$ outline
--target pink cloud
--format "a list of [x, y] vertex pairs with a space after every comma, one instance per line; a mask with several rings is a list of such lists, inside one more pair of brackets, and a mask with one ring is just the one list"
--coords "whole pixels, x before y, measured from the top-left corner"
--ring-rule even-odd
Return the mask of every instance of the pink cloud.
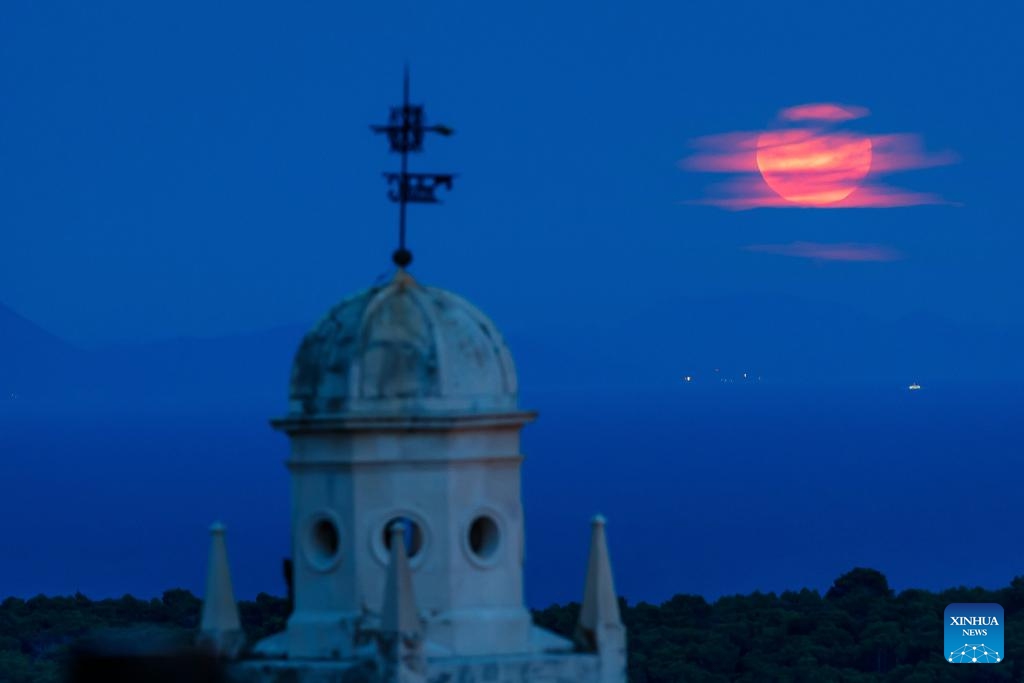
[[756, 151], [759, 132], [737, 132], [697, 138], [690, 143], [696, 151], [679, 162], [680, 166], [685, 170], [721, 173], [757, 173]]
[[[684, 170], [725, 173], [759, 172], [757, 164], [757, 153], [764, 131], [744, 131], [699, 137], [690, 142], [695, 151], [678, 163]], [[926, 151], [919, 136], [909, 133], [867, 135], [872, 147], [871, 172], [875, 174], [934, 167], [956, 163], [960, 158], [949, 150], [932, 154]], [[783, 131], [785, 144], [811, 141], [817, 139], [828, 141], [838, 136], [840, 140], [851, 136], [847, 133], [827, 133], [813, 128], [796, 128]]]
[[[735, 210], [764, 207], [787, 208], [882, 208], [951, 203], [932, 193], [906, 191], [883, 183], [880, 178], [891, 173], [941, 166], [957, 162], [957, 156], [948, 151], [936, 153], [926, 151], [920, 137], [910, 133], [869, 134], [837, 129], [833, 124], [868, 114], [868, 110], [860, 107], [819, 103], [787, 108], [780, 113], [780, 119], [805, 123], [766, 131], [739, 131], [701, 137], [691, 141], [693, 152], [679, 162], [683, 170], [731, 175], [730, 181], [712, 187], [706, 198], [695, 202]], [[811, 120], [824, 121], [830, 125], [807, 124]]]
[[775, 192], [759, 177], [736, 177], [708, 187], [708, 197], [683, 203], [720, 207], [729, 210], [747, 210], [757, 208], [796, 208], [819, 209], [888, 208], [930, 205], [957, 205], [933, 193], [916, 192], [869, 182], [860, 185], [849, 195], [838, 201], [822, 205], [807, 206], [794, 203], [783, 198]]
[[901, 253], [892, 248], [884, 245], [856, 243], [820, 243], [796, 241], [788, 244], [756, 244], [743, 247], [746, 251], [771, 254], [822, 261], [871, 262], [888, 262], [902, 259]]
[[863, 107], [848, 105], [841, 105], [833, 103], [812, 103], [790, 107], [779, 111], [779, 118], [786, 121], [805, 121], [810, 120], [839, 122], [869, 116], [869, 110]]
[[956, 154], [948, 150], [936, 153], [930, 153], [925, 150], [920, 136], [908, 133], [871, 135], [873, 148], [872, 173], [878, 174], [935, 167], [956, 163], [959, 159]]

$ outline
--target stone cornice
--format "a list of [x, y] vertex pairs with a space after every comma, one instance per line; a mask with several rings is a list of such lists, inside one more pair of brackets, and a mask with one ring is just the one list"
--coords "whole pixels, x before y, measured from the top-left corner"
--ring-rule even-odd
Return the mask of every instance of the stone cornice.
[[384, 416], [380, 415], [352, 415], [310, 416], [292, 415], [271, 420], [272, 427], [289, 435], [312, 433], [363, 432], [396, 432], [473, 431], [523, 426], [538, 417], [535, 411], [516, 411], [503, 413], [447, 415], [437, 414]]

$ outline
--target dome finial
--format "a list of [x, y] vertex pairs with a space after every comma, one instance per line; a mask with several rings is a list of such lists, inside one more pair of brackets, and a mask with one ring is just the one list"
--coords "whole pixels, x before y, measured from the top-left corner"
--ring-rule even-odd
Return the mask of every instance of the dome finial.
[[388, 125], [371, 125], [374, 132], [387, 134], [391, 151], [401, 153], [401, 170], [397, 173], [386, 171], [384, 175], [389, 184], [398, 188], [389, 190], [388, 196], [391, 201], [399, 204], [399, 246], [392, 256], [394, 263], [404, 270], [412, 261], [412, 254], [406, 247], [406, 204], [411, 203], [440, 203], [435, 194], [437, 187], [452, 188], [454, 174], [422, 173], [408, 173], [408, 152], [422, 152], [424, 134], [431, 131], [448, 137], [455, 131], [446, 125], [425, 126], [424, 106], [409, 104], [409, 70], [406, 64], [403, 85], [403, 102], [401, 106], [391, 108]]
[[405, 269], [412, 261], [412, 252], [402, 247], [394, 251], [392, 257], [393, 262], [400, 268]]

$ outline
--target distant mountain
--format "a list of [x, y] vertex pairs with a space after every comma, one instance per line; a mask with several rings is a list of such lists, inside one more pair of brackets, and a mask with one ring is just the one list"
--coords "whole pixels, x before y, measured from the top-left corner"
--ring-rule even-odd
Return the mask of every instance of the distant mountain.
[[86, 412], [111, 409], [205, 410], [213, 406], [232, 408], [257, 405], [267, 410], [284, 410], [291, 359], [305, 330], [305, 326], [285, 326], [259, 332], [214, 338], [185, 338], [149, 343], [117, 345], [97, 350], [84, 350], [68, 344], [0, 304], [0, 405], [25, 404], [61, 411]]
[[80, 351], [39, 327], [4, 305], [0, 303], [0, 402], [32, 397], [39, 397], [59, 385], [64, 377], [75, 375], [82, 355]]
[[[893, 322], [880, 320], [855, 310], [791, 297], [748, 296], [711, 299], [666, 299], [598, 320], [584, 329], [556, 325], [512, 330], [506, 335], [518, 366], [523, 393], [550, 390], [583, 391], [600, 388], [636, 391], [679, 385], [688, 374], [699, 385], [748, 382], [838, 384], [854, 382], [1024, 381], [1024, 330], [956, 325], [936, 317], [916, 316]], [[204, 339], [187, 338], [85, 351], [68, 344], [0, 305], [0, 398], [41, 404], [56, 410], [205, 410], [215, 406], [227, 409], [253, 407], [270, 414], [284, 409], [291, 359], [308, 325], [292, 325], [254, 333]]]
[[182, 338], [142, 344], [116, 346], [93, 352], [91, 360], [104, 374], [95, 380], [95, 389], [116, 404], [128, 399], [154, 405], [191, 409], [211, 407], [257, 407], [266, 411], [284, 411], [292, 359], [309, 325], [289, 325], [256, 332], [209, 338]]
[[60, 340], [4, 305], [0, 302], [0, 338], [4, 345], [4, 350], [21, 350], [25, 351], [35, 348], [55, 348], [68, 346]]

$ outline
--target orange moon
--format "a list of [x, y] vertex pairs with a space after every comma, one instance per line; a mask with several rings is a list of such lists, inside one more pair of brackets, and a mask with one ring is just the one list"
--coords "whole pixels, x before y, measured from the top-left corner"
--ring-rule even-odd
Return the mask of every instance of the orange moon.
[[758, 169], [766, 184], [777, 194], [788, 202], [806, 206], [825, 206], [839, 202], [849, 196], [860, 184], [870, 171], [872, 159], [872, 145], [870, 137], [844, 132], [825, 132], [808, 129], [792, 129], [777, 131], [766, 131], [758, 136], [756, 159]]

